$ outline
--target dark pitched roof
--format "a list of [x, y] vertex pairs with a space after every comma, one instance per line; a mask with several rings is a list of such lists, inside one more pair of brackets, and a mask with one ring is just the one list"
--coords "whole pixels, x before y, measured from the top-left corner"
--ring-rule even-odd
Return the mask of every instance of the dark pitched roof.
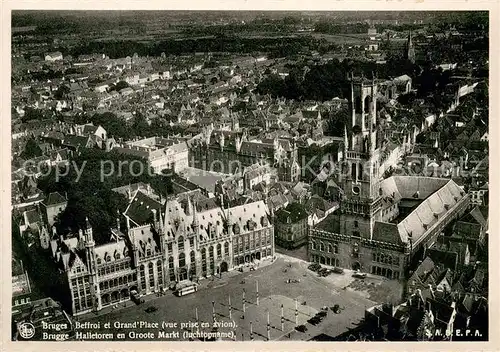
[[67, 146], [74, 147], [86, 147], [89, 141], [89, 137], [87, 136], [69, 135], [69, 134], [65, 136], [63, 141], [62, 144]]
[[488, 226], [487, 225], [487, 222], [483, 216], [482, 212], [481, 211], [478, 206], [475, 206], [470, 212], [460, 219], [460, 221], [469, 223], [473, 223], [478, 224], [484, 227]]
[[26, 212], [26, 218], [28, 222], [28, 224], [33, 224], [39, 222], [41, 222], [41, 217], [39, 213], [36, 209], [33, 209]]
[[306, 119], [317, 119], [320, 112], [318, 111], [316, 111], [302, 110], [302, 116]]
[[162, 204], [149, 197], [140, 191], [137, 191], [134, 197], [130, 203], [128, 207], [124, 213], [124, 215], [129, 217], [132, 221], [138, 225], [143, 225], [148, 223], [153, 218], [153, 214], [152, 210], [155, 209], [158, 215], [161, 212]]
[[284, 209], [280, 209], [276, 214], [277, 218], [280, 222], [285, 223], [290, 219], [290, 223], [294, 223], [304, 219], [308, 217], [308, 214], [304, 206], [299, 203], [291, 203]]
[[92, 134], [96, 132], [98, 128], [98, 126], [90, 125], [85, 125], [83, 129], [83, 133], [86, 134]]
[[451, 306], [446, 303], [430, 298], [426, 302], [428, 305], [429, 310], [431, 310], [436, 320], [444, 323], [448, 323], [452, 317], [453, 311], [454, 310]]
[[457, 266], [458, 258], [458, 253], [456, 252], [441, 248], [429, 248], [426, 253], [428, 257], [432, 259], [433, 262], [443, 265], [445, 268], [449, 268], [455, 270]]
[[48, 197], [44, 200], [43, 204], [47, 205], [45, 206], [50, 206], [66, 203], [67, 201], [60, 193], [56, 192], [53, 192], [48, 195]]

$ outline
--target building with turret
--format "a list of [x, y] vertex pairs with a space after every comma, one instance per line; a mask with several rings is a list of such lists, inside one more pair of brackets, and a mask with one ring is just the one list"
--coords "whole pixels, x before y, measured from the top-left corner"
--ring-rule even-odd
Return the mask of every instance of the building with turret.
[[52, 255], [63, 277], [63, 282], [68, 286], [63, 288], [71, 297], [68, 304], [73, 316], [99, 310], [105, 307], [128, 300], [133, 289], [142, 295], [160, 292], [185, 280], [196, 281], [214, 275], [221, 275], [240, 266], [274, 256], [274, 235], [272, 215], [263, 200], [229, 208], [216, 204], [213, 199], [206, 198], [199, 192], [186, 192], [167, 200], [163, 205], [137, 189], [130, 197], [129, 206], [123, 214], [125, 227], [121, 228], [120, 220], [117, 218], [117, 228], [111, 230], [111, 238], [107, 244], [95, 245], [92, 227], [87, 219], [85, 227], [74, 237], [66, 238], [54, 236], [51, 242]]
[[309, 241], [309, 256], [311, 261], [329, 265], [364, 271], [394, 279], [402, 278], [408, 266], [425, 248], [429, 247], [448, 224], [463, 214], [469, 203], [469, 196], [451, 179], [409, 176], [393, 176], [384, 179], [385, 171], [396, 163], [397, 159], [389, 158], [392, 148], [377, 115], [377, 84], [374, 79], [358, 78], [351, 77], [351, 126], [345, 128], [344, 137], [345, 151], [337, 183], [341, 191], [340, 208], [313, 227], [310, 232]]

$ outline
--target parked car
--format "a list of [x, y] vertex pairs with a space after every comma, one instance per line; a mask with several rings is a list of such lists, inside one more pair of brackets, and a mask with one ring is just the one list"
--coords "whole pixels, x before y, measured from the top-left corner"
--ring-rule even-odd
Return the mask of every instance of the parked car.
[[342, 268], [336, 267], [332, 269], [332, 272], [338, 274], [344, 274], [344, 270]]
[[364, 279], [368, 276], [367, 275], [366, 273], [359, 272], [355, 272], [352, 276], [356, 278], [363, 279]]
[[149, 307], [144, 310], [148, 313], [151, 313], [157, 311], [158, 309], [156, 307], [152, 306]]
[[313, 263], [308, 266], [308, 269], [312, 271], [317, 271], [321, 269], [321, 265], [317, 263]]
[[330, 273], [331, 275], [331, 270], [326, 268], [321, 268], [318, 272], [319, 276], [325, 277], [329, 275]]
[[331, 306], [331, 310], [336, 314], [339, 314], [341, 311], [340, 306], [337, 304], [335, 304], [332, 308]]
[[295, 328], [297, 331], [305, 333], [307, 331], [307, 327], [304, 325], [300, 325]]
[[315, 317], [311, 318], [307, 321], [308, 323], [314, 326], [318, 325], [321, 321], [316, 315]]
[[140, 298], [140, 297], [139, 293], [135, 290], [131, 290], [130, 292], [130, 296], [132, 301], [137, 304], [140, 304], [145, 302], [143, 298]]

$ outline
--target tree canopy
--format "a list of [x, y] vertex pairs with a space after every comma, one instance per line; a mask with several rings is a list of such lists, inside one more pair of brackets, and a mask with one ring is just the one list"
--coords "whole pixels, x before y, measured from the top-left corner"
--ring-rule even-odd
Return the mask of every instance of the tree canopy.
[[[64, 233], [71, 231], [76, 231], [84, 225], [87, 216], [93, 227], [97, 244], [109, 241], [109, 229], [116, 226], [117, 211], [122, 212], [126, 209], [128, 203], [125, 197], [111, 190], [114, 188], [139, 182], [148, 183], [156, 192], [164, 197], [173, 192], [169, 176], [154, 175], [147, 172], [146, 161], [139, 158], [135, 158], [112, 151], [108, 153], [95, 149], [84, 149], [73, 160], [75, 164], [70, 164], [68, 174], [57, 179], [55, 168], [49, 175], [39, 179], [38, 186], [46, 195], [56, 191], [68, 197], [68, 205], [65, 211], [61, 213], [57, 224], [58, 230]], [[103, 175], [110, 173], [111, 163], [115, 171], [108, 177], [103, 177], [101, 172], [102, 168], [107, 172]], [[130, 164], [135, 160], [140, 161], [144, 167], [142, 174], [138, 163]], [[81, 177], [77, 178], [80, 171]], [[74, 165], [78, 166], [78, 172]]]

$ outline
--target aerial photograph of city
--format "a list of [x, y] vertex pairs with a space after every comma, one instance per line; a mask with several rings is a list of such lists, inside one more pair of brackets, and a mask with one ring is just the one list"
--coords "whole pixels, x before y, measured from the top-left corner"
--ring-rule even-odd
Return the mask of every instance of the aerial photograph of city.
[[11, 199], [12, 277], [11, 341], [489, 341], [488, 205], [489, 201], [489, 11], [269, 11], [13, 10], [11, 14]]

